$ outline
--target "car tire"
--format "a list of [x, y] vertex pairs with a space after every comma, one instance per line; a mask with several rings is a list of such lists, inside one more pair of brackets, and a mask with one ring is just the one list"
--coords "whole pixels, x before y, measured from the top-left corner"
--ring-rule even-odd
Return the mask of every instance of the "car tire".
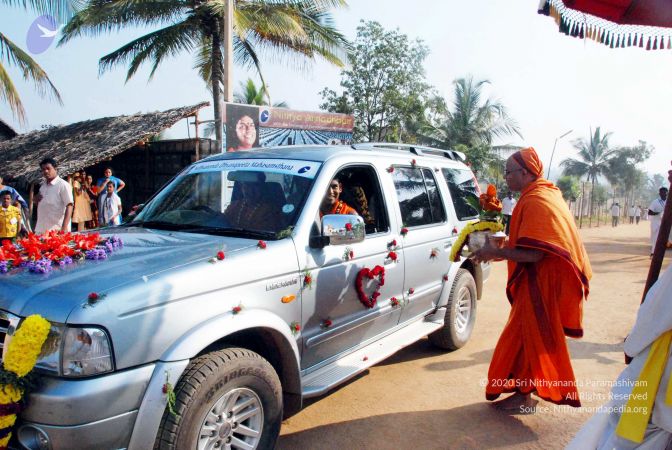
[[430, 342], [439, 348], [452, 351], [463, 347], [468, 341], [472, 333], [476, 317], [477, 299], [477, 293], [476, 284], [473, 277], [469, 271], [465, 269], [459, 269], [450, 292], [446, 309], [443, 327], [428, 336]]
[[257, 353], [241, 348], [227, 348], [203, 355], [191, 361], [174, 390], [176, 396], [175, 409], [176, 415], [171, 414], [167, 408], [163, 415], [154, 448], [164, 450], [197, 450], [203, 448], [221, 448], [231, 445], [235, 448], [238, 439], [255, 448], [261, 449], [274, 448], [280, 429], [283, 409], [281, 383], [273, 367]]

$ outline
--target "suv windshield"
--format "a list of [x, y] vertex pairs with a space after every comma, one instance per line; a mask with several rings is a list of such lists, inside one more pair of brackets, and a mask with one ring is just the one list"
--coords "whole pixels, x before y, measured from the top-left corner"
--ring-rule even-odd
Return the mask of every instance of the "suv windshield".
[[235, 159], [204, 162], [194, 164], [174, 180], [157, 195], [128, 226], [138, 226], [195, 232], [260, 236], [268, 238], [279, 237], [278, 233], [294, 225], [320, 165], [311, 161], [268, 159]]

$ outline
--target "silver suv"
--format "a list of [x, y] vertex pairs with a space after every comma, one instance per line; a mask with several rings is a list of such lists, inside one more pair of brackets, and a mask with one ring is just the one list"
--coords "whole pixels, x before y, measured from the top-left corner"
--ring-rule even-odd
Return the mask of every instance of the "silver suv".
[[[391, 144], [363, 144], [350, 147], [296, 146], [216, 155], [187, 167], [153, 197], [133, 220], [120, 227], [101, 230], [101, 234], [121, 237], [124, 247], [104, 261], [88, 261], [41, 275], [20, 271], [0, 275], [0, 306], [5, 333], [30, 314], [40, 314], [53, 324], [49, 351], [37, 363], [45, 383], [31, 395], [16, 435], [19, 443], [29, 449], [151, 449], [272, 448], [278, 436], [282, 419], [300, 410], [304, 398], [318, 396], [426, 335], [438, 347], [453, 351], [468, 342], [474, 324], [476, 308], [489, 267], [465, 259], [453, 264], [449, 259], [450, 248], [464, 224], [478, 215], [466, 199], [479, 193], [475, 178], [458, 152]], [[335, 178], [343, 185], [339, 199], [356, 210], [357, 215], [319, 213], [326, 191]], [[101, 297], [92, 305], [86, 299], [93, 290]], [[168, 398], [175, 392], [174, 412], [169, 411]]]

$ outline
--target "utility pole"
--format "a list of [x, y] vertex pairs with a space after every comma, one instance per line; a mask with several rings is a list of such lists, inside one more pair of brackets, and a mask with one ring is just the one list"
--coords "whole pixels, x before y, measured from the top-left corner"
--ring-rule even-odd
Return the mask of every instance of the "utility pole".
[[224, 102], [233, 102], [233, 50], [232, 46], [233, 34], [233, 9], [234, 0], [225, 0], [226, 6], [226, 10], [224, 24], [224, 48], [225, 52], [224, 59]]
[[555, 140], [548, 168], [547, 175], [546, 179], [550, 179], [551, 168], [554, 154], [558, 140], [566, 136], [572, 132], [574, 130], [569, 130], [560, 136], [555, 138]]

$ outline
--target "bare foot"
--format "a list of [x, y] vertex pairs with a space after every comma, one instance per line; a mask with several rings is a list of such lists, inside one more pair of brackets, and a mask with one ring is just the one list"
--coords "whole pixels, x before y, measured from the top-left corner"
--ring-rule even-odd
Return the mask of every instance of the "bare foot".
[[493, 406], [499, 410], [512, 412], [514, 411], [526, 414], [534, 413], [535, 407], [538, 403], [538, 401], [532, 398], [530, 394], [522, 394], [517, 392], [507, 398], [493, 403]]

